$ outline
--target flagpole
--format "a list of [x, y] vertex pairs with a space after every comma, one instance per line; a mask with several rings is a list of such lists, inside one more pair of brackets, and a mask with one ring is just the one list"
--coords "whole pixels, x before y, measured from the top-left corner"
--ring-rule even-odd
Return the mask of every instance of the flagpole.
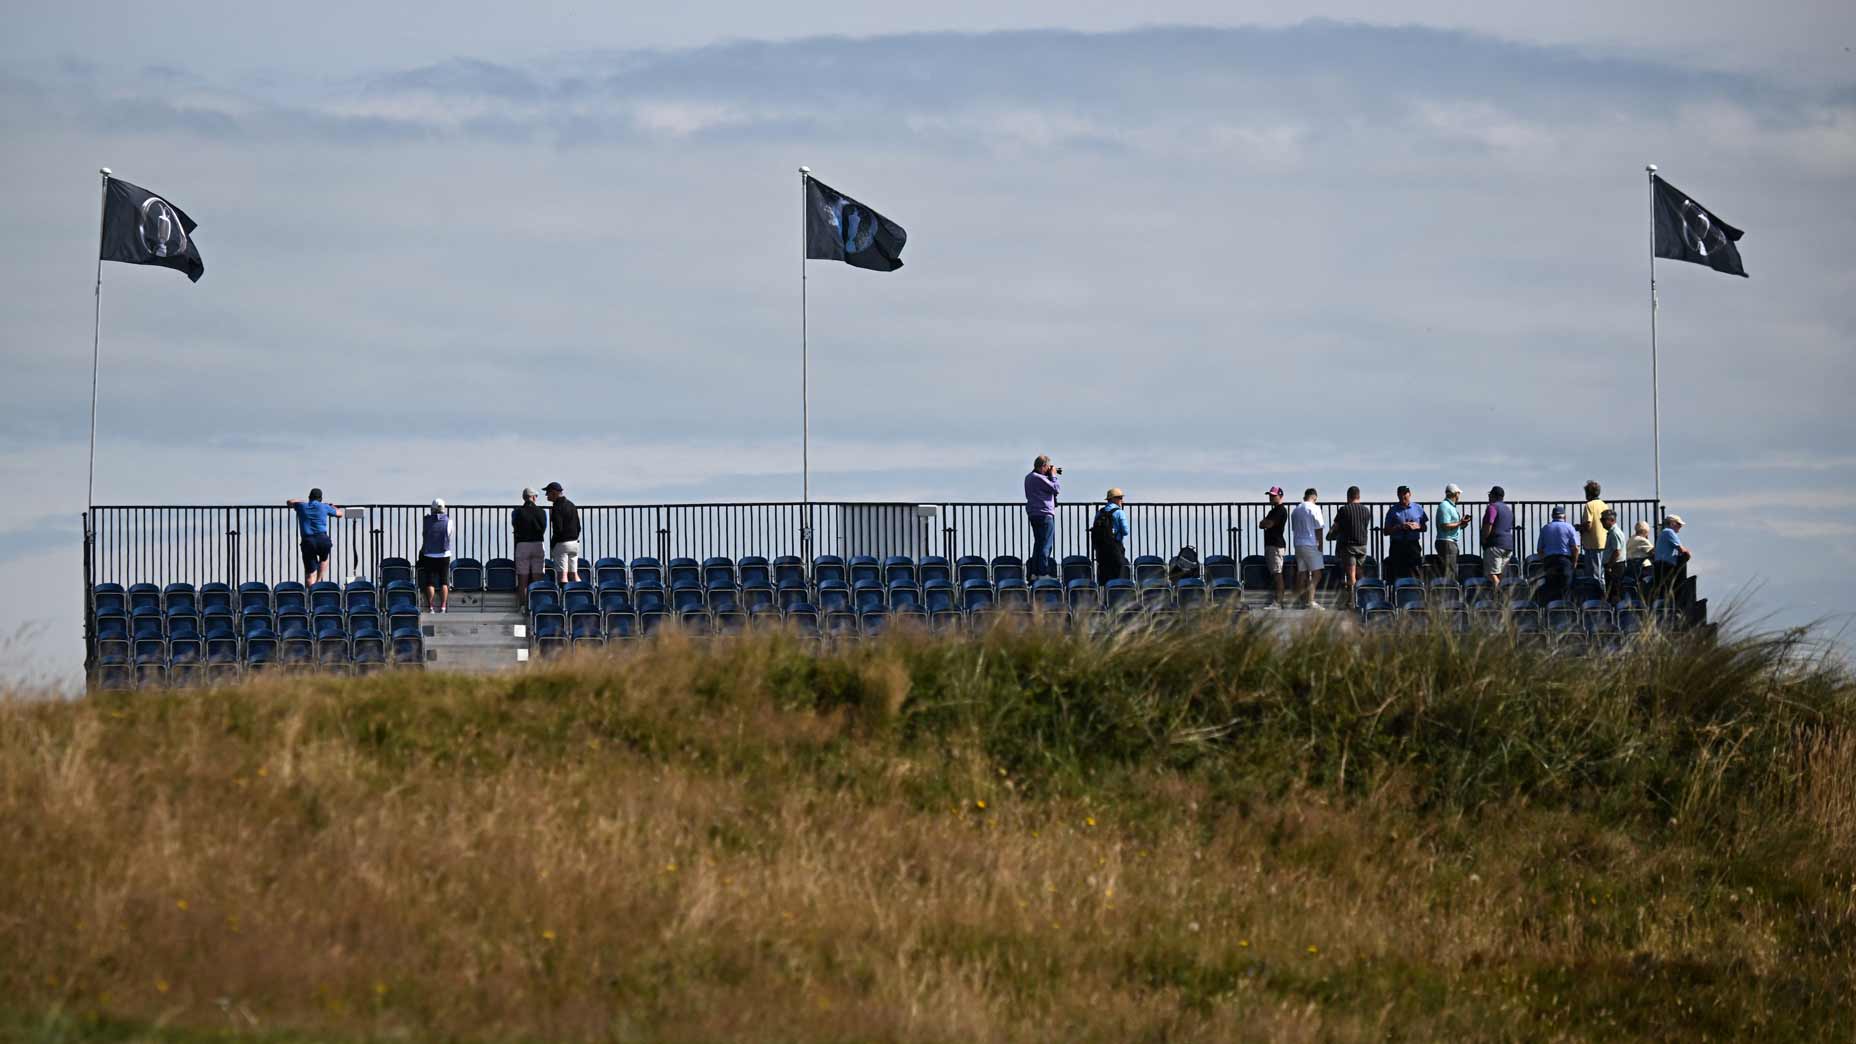
[[798, 169], [801, 177], [802, 200], [801, 217], [802, 350], [802, 516], [801, 525], [802, 551], [810, 558], [809, 443], [809, 342], [806, 267], [806, 243], [808, 219], [810, 167], [801, 165]]
[[1656, 200], [1655, 181], [1658, 168], [1655, 164], [1648, 164], [1645, 168], [1649, 188], [1650, 290], [1650, 337], [1652, 372], [1653, 466], [1653, 485], [1656, 510], [1660, 517], [1654, 522], [1659, 526], [1662, 501], [1660, 479], [1660, 389], [1657, 347], [1657, 303], [1655, 269], [1656, 245]]
[[108, 186], [112, 173], [110, 168], [104, 167], [99, 170], [101, 181], [101, 191], [99, 225], [99, 242], [97, 253], [94, 306], [93, 311], [93, 367], [90, 412], [88, 481], [87, 490], [87, 512], [94, 512], [94, 484], [99, 363], [100, 359], [100, 318], [102, 241], [107, 208]]

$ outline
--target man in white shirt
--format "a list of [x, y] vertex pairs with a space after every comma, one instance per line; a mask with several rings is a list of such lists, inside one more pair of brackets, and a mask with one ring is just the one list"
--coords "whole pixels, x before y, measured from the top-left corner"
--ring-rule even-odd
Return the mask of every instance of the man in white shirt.
[[1305, 489], [1304, 499], [1290, 513], [1290, 526], [1297, 565], [1297, 583], [1303, 588], [1308, 608], [1320, 608], [1315, 599], [1315, 593], [1324, 563], [1323, 546], [1325, 523], [1318, 503], [1316, 488]]

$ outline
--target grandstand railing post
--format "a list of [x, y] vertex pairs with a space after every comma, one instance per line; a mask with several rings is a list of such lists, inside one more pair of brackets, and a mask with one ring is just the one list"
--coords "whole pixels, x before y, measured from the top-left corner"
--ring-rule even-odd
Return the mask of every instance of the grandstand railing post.
[[94, 580], [94, 533], [91, 513], [87, 511], [82, 515], [83, 537], [82, 565], [84, 586], [84, 624], [86, 689], [88, 690], [95, 665], [96, 655], [95, 643]]
[[[380, 564], [383, 558], [384, 540], [384, 528], [377, 524], [371, 531], [371, 544], [368, 565], [369, 569], [368, 578], [370, 582], [379, 583]], [[378, 523], [380, 516], [375, 507], [370, 506], [368, 510]]]
[[671, 530], [665, 510], [660, 508], [657, 513], [658, 517], [657, 540], [657, 558], [667, 567], [671, 556]]
[[952, 525], [945, 525], [942, 530], [942, 555], [951, 563], [958, 559], [956, 528]]
[[239, 536], [234, 509], [226, 508], [225, 515], [227, 546], [227, 555], [226, 574], [229, 586], [236, 590], [241, 581], [239, 570], [238, 544]]

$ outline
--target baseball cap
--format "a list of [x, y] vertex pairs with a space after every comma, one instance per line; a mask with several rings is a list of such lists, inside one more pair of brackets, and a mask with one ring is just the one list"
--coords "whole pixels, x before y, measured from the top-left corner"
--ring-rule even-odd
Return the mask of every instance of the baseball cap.
[[544, 487], [544, 491], [551, 492], [564, 492], [562, 485], [558, 481], [549, 483]]
[[1683, 526], [1685, 524], [1680, 516], [1672, 513], [1665, 516], [1665, 523], [1670, 525]]
[[1556, 505], [1552, 508], [1551, 515], [1552, 519], [1563, 519], [1566, 513], [1564, 507]]
[[444, 513], [446, 509], [445, 501], [441, 498], [434, 498], [431, 505], [433, 511], [439, 513]]
[[1401, 485], [1397, 487], [1397, 495], [1401, 496], [1412, 492], [1409, 486], [1405, 485]]
[[534, 498], [538, 496], [537, 491], [531, 487], [525, 487], [522, 491], [521, 495], [525, 498]]
[[1447, 496], [1451, 494], [1461, 494], [1462, 491], [1460, 487], [1454, 483], [1448, 483], [1445, 488], [1445, 495]]
[[1272, 485], [1266, 492], [1266, 495], [1273, 496], [1283, 496], [1285, 491], [1279, 486]]

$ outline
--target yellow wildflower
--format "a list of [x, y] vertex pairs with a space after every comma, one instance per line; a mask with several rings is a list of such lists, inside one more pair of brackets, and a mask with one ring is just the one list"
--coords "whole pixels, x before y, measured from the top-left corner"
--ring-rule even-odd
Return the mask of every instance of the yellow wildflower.
[[1093, 815], [1085, 818], [1085, 825], [1092, 828], [1097, 825], [1097, 822]]
[[187, 911], [189, 908], [188, 900], [182, 899], [176, 901], [176, 908], [183, 912]]
[[542, 931], [541, 935], [542, 939], [549, 942], [553, 942], [557, 938], [556, 934], [553, 930], [550, 929]]
[[976, 799], [975, 804], [976, 808], [983, 810], [987, 808], [986, 802], [982, 799]]

